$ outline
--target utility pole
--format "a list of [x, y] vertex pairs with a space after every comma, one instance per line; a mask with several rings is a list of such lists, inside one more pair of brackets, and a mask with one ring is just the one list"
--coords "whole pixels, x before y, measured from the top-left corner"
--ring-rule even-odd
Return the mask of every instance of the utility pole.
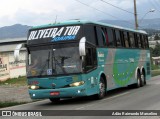
[[134, 0], [134, 11], [135, 23], [135, 29], [138, 30], [138, 25], [137, 14], [136, 1], [137, 0]]

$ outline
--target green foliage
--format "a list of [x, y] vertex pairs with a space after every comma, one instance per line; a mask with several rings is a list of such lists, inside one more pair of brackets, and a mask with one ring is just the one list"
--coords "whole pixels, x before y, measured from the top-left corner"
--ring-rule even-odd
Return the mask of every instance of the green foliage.
[[20, 86], [27, 85], [27, 81], [26, 77], [17, 77], [19, 78], [15, 78], [9, 79], [5, 81], [0, 81], [0, 85], [11, 85]]
[[160, 40], [160, 38], [158, 34], [156, 34], [154, 38], [154, 40]]
[[155, 76], [156, 76], [160, 75], [160, 70], [152, 70], [151, 73], [152, 77]]
[[0, 102], [0, 108], [8, 107], [18, 105], [25, 104], [27, 102]]
[[150, 48], [151, 56], [152, 57], [156, 57], [160, 56], [160, 44], [157, 42], [154, 49], [152, 48]]
[[151, 68], [151, 70], [155, 70], [160, 69], [160, 67], [157, 65], [153, 65], [152, 63]]

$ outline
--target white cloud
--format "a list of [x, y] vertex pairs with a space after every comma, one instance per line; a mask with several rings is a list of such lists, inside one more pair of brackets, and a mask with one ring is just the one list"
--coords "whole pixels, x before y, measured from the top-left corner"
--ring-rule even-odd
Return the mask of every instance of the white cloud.
[[[55, 21], [56, 14], [58, 16], [56, 20], [61, 21], [72, 19], [82, 19], [91, 20], [112, 19], [116, 19], [107, 14], [110, 14], [118, 18], [123, 19], [133, 19], [133, 15], [120, 10], [102, 2], [99, 0], [78, 0], [88, 5], [89, 6], [94, 7], [99, 10], [104, 12], [106, 13], [102, 13], [98, 11], [84, 5], [80, 3], [75, 0], [0, 0], [1, 1], [0, 8], [0, 26], [10, 25], [13, 24], [18, 23], [30, 25], [38, 25], [53, 22]], [[133, 12], [133, 0], [104, 0], [119, 7], [127, 10]], [[138, 10], [145, 13], [151, 6], [150, 5], [146, 0], [138, 0], [137, 2]]]

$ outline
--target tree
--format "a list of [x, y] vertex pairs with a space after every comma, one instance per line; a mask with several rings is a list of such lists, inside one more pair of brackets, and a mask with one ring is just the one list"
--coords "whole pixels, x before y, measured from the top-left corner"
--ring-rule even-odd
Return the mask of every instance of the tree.
[[154, 40], [160, 40], [159, 34], [157, 34], [159, 33], [155, 34]]
[[158, 57], [159, 55], [160, 57], [160, 44], [157, 42], [154, 49], [151, 49], [152, 56]]

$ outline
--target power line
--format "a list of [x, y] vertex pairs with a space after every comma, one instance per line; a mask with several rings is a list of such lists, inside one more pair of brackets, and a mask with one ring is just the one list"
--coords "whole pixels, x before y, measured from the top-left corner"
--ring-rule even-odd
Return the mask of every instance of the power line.
[[102, 11], [94, 7], [90, 6], [89, 5], [82, 2], [78, 0], [74, 0], [86, 6], [96, 10], [104, 14], [106, 14], [116, 19], [118, 19], [118, 18], [108, 13]]
[[159, 8], [159, 4], [160, 5], [158, 1], [157, 0], [153, 1], [156, 3], [157, 8]]
[[135, 14], [134, 13], [121, 8], [117, 6], [103, 0], [100, 0], [100, 1], [112, 6], [113, 7], [114, 7], [118, 9], [126, 12], [131, 14]]
[[[112, 17], [118, 20], [121, 19], [110, 14], [100, 10], [94, 7], [90, 6], [89, 5], [82, 2], [78, 0], [74, 0], [86, 6], [96, 10], [104, 14]], [[126, 23], [127, 22], [132, 25], [134, 25], [134, 24], [128, 21], [124, 20], [122, 20]]]
[[154, 8], [155, 9], [159, 12], [160, 12], [160, 10], [156, 8], [158, 7], [155, 6], [155, 4], [153, 4], [151, 0], [148, 0], [152, 5]]

